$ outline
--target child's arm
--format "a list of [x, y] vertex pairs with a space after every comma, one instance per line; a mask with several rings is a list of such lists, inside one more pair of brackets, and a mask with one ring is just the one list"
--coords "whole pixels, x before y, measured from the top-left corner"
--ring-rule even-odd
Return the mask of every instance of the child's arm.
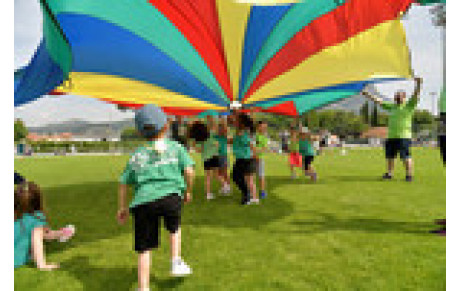
[[44, 227], [37, 227], [33, 229], [32, 234], [31, 248], [33, 259], [36, 264], [37, 268], [41, 270], [52, 270], [60, 267], [58, 266], [60, 265], [53, 263], [46, 263], [44, 249], [43, 241], [45, 232]]
[[192, 201], [193, 184], [195, 175], [195, 172], [193, 167], [188, 167], [184, 170], [187, 186], [185, 199], [185, 203]]
[[120, 184], [119, 186], [118, 195], [118, 202], [119, 206], [118, 208], [117, 217], [119, 224], [125, 224], [127, 220], [128, 216], [127, 201], [126, 203], [127, 199], [128, 185], [124, 184]]

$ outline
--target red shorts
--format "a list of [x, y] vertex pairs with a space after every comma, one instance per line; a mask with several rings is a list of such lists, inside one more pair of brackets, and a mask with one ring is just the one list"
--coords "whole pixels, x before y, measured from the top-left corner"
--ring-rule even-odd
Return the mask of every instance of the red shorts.
[[297, 152], [291, 152], [289, 158], [289, 162], [291, 166], [300, 167], [302, 167], [302, 156]]

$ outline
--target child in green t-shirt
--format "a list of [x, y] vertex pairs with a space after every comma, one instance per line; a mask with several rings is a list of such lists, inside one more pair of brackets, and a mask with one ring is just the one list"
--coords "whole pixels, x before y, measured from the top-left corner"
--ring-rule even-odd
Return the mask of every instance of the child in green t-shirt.
[[136, 129], [148, 140], [147, 144], [138, 148], [129, 160], [120, 179], [119, 194], [119, 207], [117, 218], [120, 224], [126, 223], [128, 215], [127, 200], [128, 185], [132, 185], [134, 189], [134, 195], [128, 211], [133, 215], [134, 229], [134, 248], [138, 255], [139, 290], [148, 290], [150, 274], [150, 258], [151, 250], [159, 246], [160, 217], [163, 217], [165, 226], [170, 233], [171, 255], [172, 264], [171, 275], [176, 276], [183, 276], [191, 274], [193, 270], [181, 259], [181, 200], [185, 193], [184, 201], [189, 202], [193, 198], [191, 193], [194, 174], [194, 162], [181, 144], [166, 138], [168, 127], [166, 115], [161, 109], [153, 105], [147, 105], [136, 111], [135, 118]]
[[267, 123], [263, 121], [259, 121], [257, 126], [256, 139], [256, 153], [255, 151], [257, 175], [259, 179], [260, 189], [260, 198], [266, 198], [266, 191], [265, 170], [265, 161], [263, 157], [264, 152], [266, 152], [268, 148], [268, 142], [269, 140], [267, 136]]
[[218, 175], [223, 179], [225, 183], [223, 187], [221, 188], [220, 193], [229, 195], [231, 192], [230, 179], [228, 173], [228, 135], [227, 124], [224, 118], [218, 125], [218, 131], [216, 137], [219, 143], [219, 152], [218, 150], [219, 158], [219, 162]]
[[62, 242], [66, 241], [72, 237], [75, 232], [75, 228], [71, 225], [57, 230], [53, 230], [48, 227], [48, 223], [44, 214], [41, 192], [39, 187], [34, 182], [24, 182], [19, 184], [15, 190], [14, 195], [14, 267], [16, 268], [28, 264], [32, 258], [39, 270], [51, 270], [59, 268], [59, 264], [46, 262], [44, 247], [44, 240], [58, 240]]
[[255, 128], [252, 119], [247, 115], [243, 113], [237, 113], [235, 123], [236, 133], [230, 141], [235, 159], [232, 172], [232, 178], [242, 193], [241, 205], [258, 204], [259, 200], [257, 196], [256, 185], [254, 180], [255, 168], [255, 158], [254, 160], [255, 145], [250, 135], [255, 132]]
[[312, 181], [317, 181], [317, 174], [312, 164], [314, 160], [315, 154], [315, 150], [312, 144], [313, 144], [315, 138], [312, 136], [307, 127], [302, 127], [300, 132], [299, 145], [299, 151], [302, 157], [303, 162], [303, 166], [305, 173], [305, 175], [310, 177]]
[[[206, 177], [206, 196], [208, 200], [214, 199], [214, 195], [211, 190], [212, 181], [214, 177], [218, 179], [223, 184], [222, 188], [227, 188], [226, 182], [224, 180], [218, 173], [219, 165], [219, 142], [216, 136], [214, 128], [215, 126], [212, 122], [207, 125], [197, 120], [192, 126], [190, 132], [190, 136], [196, 141], [197, 145], [196, 150], [201, 153], [204, 168]], [[211, 129], [207, 128], [210, 127]]]

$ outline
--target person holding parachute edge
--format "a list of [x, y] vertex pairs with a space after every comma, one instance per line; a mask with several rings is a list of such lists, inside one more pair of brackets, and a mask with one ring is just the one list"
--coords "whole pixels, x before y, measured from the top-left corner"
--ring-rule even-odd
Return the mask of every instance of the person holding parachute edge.
[[379, 104], [385, 110], [389, 111], [389, 124], [388, 137], [385, 144], [385, 155], [387, 162], [387, 172], [383, 175], [383, 179], [388, 180], [393, 179], [393, 175], [395, 159], [398, 153], [403, 161], [406, 169], [406, 181], [411, 182], [413, 179], [413, 163], [410, 152], [410, 146], [412, 135], [412, 118], [419, 100], [420, 90], [421, 90], [422, 78], [418, 77], [415, 77], [415, 89], [411, 98], [406, 103], [406, 92], [402, 91], [397, 91], [394, 96], [394, 103], [384, 101], [380, 98], [370, 93], [366, 89], [361, 92], [366, 97]]

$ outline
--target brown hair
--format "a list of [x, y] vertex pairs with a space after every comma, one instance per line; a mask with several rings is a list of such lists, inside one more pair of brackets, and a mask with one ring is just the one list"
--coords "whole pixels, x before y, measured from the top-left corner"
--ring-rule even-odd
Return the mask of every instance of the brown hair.
[[37, 211], [43, 212], [43, 203], [39, 186], [32, 182], [24, 182], [16, 187], [14, 194], [14, 204], [15, 220], [22, 218], [24, 214], [33, 214]]

